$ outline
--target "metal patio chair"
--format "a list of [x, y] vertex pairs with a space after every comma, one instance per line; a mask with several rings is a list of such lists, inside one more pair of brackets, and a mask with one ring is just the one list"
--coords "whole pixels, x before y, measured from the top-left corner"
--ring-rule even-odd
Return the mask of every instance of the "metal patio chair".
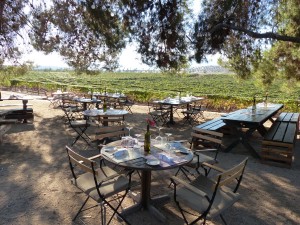
[[[241, 197], [237, 192], [242, 180], [246, 164], [248, 159], [246, 158], [239, 164], [227, 170], [211, 165], [209, 167], [219, 173], [213, 177], [207, 177], [200, 174], [196, 179], [189, 183], [188, 183], [174, 176], [170, 179], [174, 186], [174, 190], [173, 194], [175, 202], [186, 224], [195, 224], [200, 221], [205, 224], [207, 219], [212, 219], [219, 215], [225, 225], [226, 222], [222, 214], [225, 210], [231, 207]], [[186, 215], [195, 216], [195, 217], [191, 219]]]
[[184, 115], [185, 119], [185, 123], [188, 122], [191, 126], [193, 123], [194, 122], [199, 122], [199, 119], [205, 119], [203, 112], [207, 108], [201, 105], [194, 105], [189, 108], [191, 109], [183, 110], [181, 113]]
[[119, 125], [115, 126], [100, 126], [98, 127], [95, 135], [95, 139], [98, 141], [99, 147], [100, 148], [104, 145], [116, 140], [120, 140], [121, 138], [122, 137], [126, 135], [125, 126], [126, 125]]
[[158, 125], [162, 126], [166, 125], [169, 119], [171, 111], [169, 106], [165, 107], [162, 105], [158, 103], [150, 102], [148, 102], [148, 113], [155, 122]]
[[[199, 168], [203, 168], [206, 176], [207, 176], [211, 169], [206, 167], [206, 163], [213, 164], [217, 163], [217, 157], [219, 152], [222, 148], [222, 143], [223, 133], [203, 129], [199, 129], [195, 127], [193, 127], [194, 132], [190, 133], [192, 138], [190, 147], [194, 154], [193, 160], [186, 165], [179, 168], [175, 174], [176, 177], [181, 171], [190, 181], [189, 174], [193, 176], [196, 175], [189, 170], [194, 169], [198, 175], [200, 173]], [[204, 154], [209, 152], [213, 152], [213, 157], [206, 154]]]
[[[71, 145], [72, 147], [81, 137], [89, 146], [91, 140], [89, 136], [87, 135], [86, 131], [90, 125], [87, 120], [83, 119], [81, 119], [78, 115], [79, 112], [74, 112], [72, 107], [71, 107], [63, 109], [65, 116], [67, 120], [68, 125], [75, 131], [77, 135], [73, 141]], [[76, 113], [76, 117], [75, 115], [74, 113]]]
[[[102, 225], [111, 223], [114, 216], [116, 215], [123, 220], [126, 224], [130, 224], [122, 215], [118, 210], [120, 209], [121, 205], [127, 194], [130, 189], [132, 183], [131, 178], [132, 171], [124, 170], [123, 173], [114, 171], [114, 170], [100, 163], [100, 166], [98, 166], [94, 159], [101, 158], [101, 154], [88, 158], [82, 156], [71, 149], [70, 147], [66, 146], [69, 162], [70, 167], [73, 178], [71, 180], [72, 184], [88, 196], [73, 219], [74, 222], [80, 213], [91, 208], [83, 209], [85, 205], [89, 199], [92, 199], [98, 204], [93, 207], [100, 206], [101, 210], [101, 223]], [[106, 224], [106, 209], [108, 206], [113, 212]], [[118, 204], [116, 206], [112, 205], [112, 200]]]
[[118, 104], [119, 102], [120, 107], [126, 110], [130, 113], [133, 114], [132, 109], [131, 111], [132, 106], [136, 103], [134, 101], [129, 99], [130, 98], [125, 98], [127, 99], [119, 99]]

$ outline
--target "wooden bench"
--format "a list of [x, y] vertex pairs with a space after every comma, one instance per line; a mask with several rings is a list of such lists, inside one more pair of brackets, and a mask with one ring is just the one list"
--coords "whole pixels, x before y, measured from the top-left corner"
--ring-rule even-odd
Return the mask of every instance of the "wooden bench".
[[220, 118], [216, 118], [212, 120], [205, 122], [199, 125], [195, 126], [196, 129], [201, 130], [215, 131], [219, 131], [227, 125], [223, 122], [222, 117], [218, 117]]
[[0, 145], [3, 141], [3, 137], [6, 132], [11, 128], [11, 124], [14, 124], [18, 122], [18, 120], [14, 119], [8, 119], [0, 118]]
[[262, 162], [267, 163], [272, 163], [270, 164], [285, 166], [290, 167], [292, 163], [294, 152], [293, 154], [295, 143], [297, 138], [297, 134], [299, 125], [298, 120], [299, 122], [299, 113], [281, 113], [277, 119], [272, 125], [264, 137], [262, 144], [262, 149], [261, 156]]
[[290, 122], [299, 123], [299, 113], [292, 113], [282, 112], [278, 117], [276, 120], [276, 121], [283, 122]]
[[209, 121], [203, 123], [194, 127], [197, 129], [200, 129], [204, 130], [220, 132], [224, 134], [230, 134], [231, 132], [229, 127], [224, 123], [223, 118], [227, 116], [228, 115], [224, 115], [224, 116], [213, 119]]
[[289, 122], [293, 122], [297, 124], [297, 132], [299, 135], [300, 131], [300, 113], [290, 113], [282, 112], [278, 117], [276, 120], [277, 121]]
[[31, 108], [27, 108], [26, 110], [22, 109], [11, 109], [7, 110], [10, 111], [5, 115], [5, 119], [12, 119], [23, 120], [27, 122], [28, 119], [33, 120], [34, 118], [33, 109]]
[[[0, 107], [5, 107], [18, 106], [23, 106], [23, 104], [0, 104]], [[34, 106], [31, 104], [27, 104], [27, 106]]]

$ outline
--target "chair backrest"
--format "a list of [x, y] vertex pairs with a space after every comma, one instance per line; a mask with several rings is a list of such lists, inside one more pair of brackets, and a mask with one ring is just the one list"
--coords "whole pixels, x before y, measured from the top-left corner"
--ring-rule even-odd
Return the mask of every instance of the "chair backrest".
[[222, 186], [227, 186], [237, 181], [237, 183], [234, 188], [233, 192], [236, 192], [238, 189], [240, 185], [242, 179], [246, 164], [247, 164], [248, 158], [245, 158], [243, 161], [231, 168], [217, 175], [217, 185], [221, 187]]
[[125, 125], [122, 125], [118, 126], [105, 126], [99, 127], [95, 136], [96, 139], [98, 140], [102, 140], [110, 138], [116, 138], [121, 139], [121, 137], [126, 135], [125, 129]]
[[147, 102], [148, 108], [148, 110], [149, 112], [154, 111], [160, 108], [160, 104], [152, 102], [147, 101], [149, 102]]
[[214, 147], [220, 148], [222, 144], [223, 133], [222, 133], [215, 131], [197, 128], [198, 127], [194, 127], [193, 130], [194, 132], [191, 133], [192, 140], [192, 144], [195, 149], [199, 144], [204, 145], [202, 146], [207, 147], [211, 145]]
[[110, 125], [108, 124], [111, 123], [123, 124], [125, 119], [125, 115], [99, 115], [98, 118], [99, 118], [99, 122], [106, 125]]
[[68, 146], [66, 146], [66, 148], [69, 160], [69, 164], [74, 178], [75, 180], [77, 177], [74, 168], [75, 168], [74, 166], [76, 165], [84, 172], [92, 173], [93, 175], [93, 171], [97, 176], [97, 171], [93, 170], [93, 167], [95, 163], [95, 161], [89, 159], [77, 153]]

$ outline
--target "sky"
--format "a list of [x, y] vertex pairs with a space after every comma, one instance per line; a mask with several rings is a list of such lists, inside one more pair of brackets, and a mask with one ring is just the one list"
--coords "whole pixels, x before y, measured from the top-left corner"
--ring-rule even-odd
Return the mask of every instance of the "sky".
[[[29, 60], [34, 62], [34, 66], [54, 68], [67, 68], [68, 66], [64, 61], [61, 56], [57, 53], [53, 53], [46, 55], [45, 54], [41, 52], [33, 51], [32, 53], [24, 55], [23, 59], [24, 61], [28, 61]], [[146, 70], [151, 68], [144, 64], [143, 64], [140, 58], [140, 55], [135, 52], [135, 50], [134, 46], [127, 46], [123, 51], [120, 56], [119, 61], [119, 65], [120, 65], [119, 69], [130, 70], [136, 69], [141, 70]], [[208, 65], [214, 65], [212, 66], [218, 65], [217, 62], [218, 57], [219, 56], [216, 55], [212, 56], [208, 56], [208, 62], [199, 64], [195, 63], [196, 62], [191, 63], [191, 68], [196, 67]]]
[[[68, 67], [67, 65], [62, 58], [58, 53], [53, 53], [46, 55], [45, 54], [41, 52], [34, 51], [30, 53], [25, 55], [24, 55], [23, 59], [24, 61], [28, 61], [29, 60], [34, 62], [34, 66], [50, 67], [63, 68]], [[119, 60], [120, 69], [137, 69], [141, 70], [146, 69], [144, 70], [149, 69], [149, 67], [141, 62], [141, 60], [140, 55], [135, 52], [135, 48], [134, 44], [133, 44], [126, 47], [121, 54]], [[208, 63], [199, 64], [195, 63], [196, 62], [191, 63], [191, 67], [195, 67], [207, 65], [217, 65], [217, 62], [218, 56], [208, 56]], [[196, 15], [200, 10], [200, 1], [202, 0], [193, 0], [194, 5], [193, 9]]]

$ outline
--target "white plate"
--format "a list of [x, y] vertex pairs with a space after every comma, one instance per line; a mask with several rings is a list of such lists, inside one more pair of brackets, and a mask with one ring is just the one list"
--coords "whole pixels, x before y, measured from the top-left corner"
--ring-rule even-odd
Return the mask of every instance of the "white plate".
[[146, 162], [147, 164], [151, 166], [155, 166], [160, 164], [160, 160], [156, 159], [148, 159]]
[[105, 146], [104, 149], [105, 152], [109, 152], [117, 150], [116, 149], [116, 147], [112, 146]]

